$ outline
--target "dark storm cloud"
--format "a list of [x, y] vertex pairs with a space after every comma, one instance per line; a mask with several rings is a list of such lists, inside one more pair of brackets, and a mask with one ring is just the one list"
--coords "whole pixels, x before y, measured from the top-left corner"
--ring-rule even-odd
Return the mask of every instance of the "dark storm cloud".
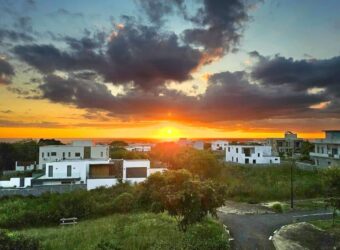
[[159, 33], [157, 28], [140, 25], [135, 24], [132, 20], [128, 20], [123, 28], [118, 30], [112, 34], [110, 40], [107, 45], [107, 51], [97, 50], [100, 45], [99, 41], [89, 37], [80, 39], [68, 38], [65, 39], [70, 48], [68, 51], [62, 51], [51, 45], [22, 45], [14, 47], [14, 52], [21, 59], [45, 74], [58, 70], [70, 71], [79, 70], [93, 70], [104, 77], [106, 81], [112, 82], [114, 84], [121, 84], [133, 82], [136, 86], [145, 89], [152, 89], [165, 84], [169, 80], [180, 82], [187, 80], [191, 77], [191, 72], [195, 70], [198, 66], [203, 55], [197, 50], [185, 45], [180, 45], [178, 38], [174, 33]]
[[14, 69], [11, 64], [10, 64], [6, 61], [5, 60], [0, 58], [0, 85], [3, 84], [7, 84], [11, 83], [11, 79], [15, 74]]
[[158, 24], [163, 22], [166, 15], [174, 14], [175, 10], [182, 15], [184, 19], [191, 22], [194, 26], [194, 28], [184, 30], [183, 37], [187, 43], [203, 47], [207, 51], [214, 54], [219, 53], [221, 55], [228, 51], [239, 42], [244, 25], [249, 19], [248, 11], [252, 4], [253, 4], [259, 1], [233, 0], [218, 0], [214, 1], [208, 0], [204, 0], [196, 1], [199, 7], [196, 12], [191, 17], [187, 10], [192, 8], [192, 6], [187, 6], [184, 0], [169, 1], [153, 0], [139, 0], [140, 5], [148, 16], [151, 22]]
[[295, 91], [306, 91], [306, 90], [314, 87], [325, 88], [331, 94], [340, 97], [340, 56], [335, 57], [328, 59], [294, 60], [293, 58], [287, 58], [277, 55], [273, 58], [265, 57], [258, 55], [259, 60], [252, 69], [251, 75], [253, 79], [266, 86], [283, 86], [288, 87]]
[[31, 42], [35, 40], [33, 36], [27, 33], [19, 31], [7, 29], [0, 29], [0, 45], [6, 40], [12, 42]]
[[77, 50], [69, 52], [61, 51], [52, 45], [22, 45], [14, 47], [14, 52], [19, 58], [37, 69], [42, 73], [47, 73], [52, 72], [55, 70], [63, 70], [67, 71], [89, 69], [96, 69], [101, 67], [105, 67], [105, 63], [102, 57], [91, 50]]
[[190, 73], [198, 66], [202, 56], [199, 51], [185, 45], [180, 45], [177, 35], [173, 33], [159, 33], [157, 28], [139, 25], [129, 22], [124, 28], [119, 30], [116, 36], [109, 42], [107, 54], [109, 58], [110, 66], [110, 70], [104, 74], [106, 78], [114, 83], [124, 82], [123, 83], [132, 81], [138, 86], [146, 89], [150, 89], [164, 84], [167, 80], [171, 80], [181, 82], [190, 78]]
[[124, 119], [130, 118], [137, 120], [155, 120], [159, 119], [178, 120], [189, 123], [194, 122], [205, 123], [238, 120], [250, 120], [272, 118], [288, 118], [295, 114], [299, 114], [299, 117], [309, 117], [314, 114], [309, 107], [312, 105], [325, 101], [324, 97], [319, 95], [309, 95], [303, 92], [295, 92], [285, 91], [285, 88], [277, 87], [272, 89], [249, 82], [247, 73], [243, 72], [224, 72], [210, 76], [209, 85], [205, 93], [196, 97], [192, 96], [188, 96], [181, 92], [164, 88], [159, 91], [159, 93], [154, 93], [140, 89], [134, 90], [130, 90], [125, 93], [114, 96], [105, 85], [91, 81], [81, 79], [74, 77], [68, 79], [64, 79], [57, 76], [48, 76], [40, 87], [43, 94], [42, 97], [57, 103], [72, 104], [80, 108], [87, 109], [98, 109], [109, 112], [112, 116]]

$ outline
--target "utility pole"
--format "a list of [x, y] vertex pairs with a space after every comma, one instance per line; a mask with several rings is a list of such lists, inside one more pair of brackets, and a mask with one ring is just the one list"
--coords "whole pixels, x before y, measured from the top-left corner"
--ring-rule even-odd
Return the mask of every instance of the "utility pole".
[[295, 208], [294, 207], [294, 188], [293, 186], [294, 180], [293, 176], [294, 172], [294, 168], [295, 162], [293, 158], [291, 161], [291, 165], [290, 163], [291, 167], [291, 209]]

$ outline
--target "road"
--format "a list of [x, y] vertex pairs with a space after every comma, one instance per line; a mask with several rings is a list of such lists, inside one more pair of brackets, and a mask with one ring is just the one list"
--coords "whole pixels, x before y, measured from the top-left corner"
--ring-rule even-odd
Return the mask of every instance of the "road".
[[[230, 231], [231, 235], [234, 239], [231, 243], [232, 249], [241, 250], [245, 249], [246, 250], [268, 250], [275, 249], [272, 242], [268, 238], [273, 235], [273, 232], [281, 227], [281, 226], [293, 223], [293, 216], [308, 215], [318, 213], [325, 213], [325, 210], [319, 210], [317, 211], [310, 211], [308, 212], [304, 211], [287, 213], [279, 214], [270, 214], [248, 215], [227, 214], [220, 212], [218, 214], [220, 220], [223, 224], [227, 226]], [[317, 219], [324, 219], [329, 218], [329, 216], [321, 216]], [[306, 221], [309, 219], [307, 218], [299, 220], [302, 221]]]

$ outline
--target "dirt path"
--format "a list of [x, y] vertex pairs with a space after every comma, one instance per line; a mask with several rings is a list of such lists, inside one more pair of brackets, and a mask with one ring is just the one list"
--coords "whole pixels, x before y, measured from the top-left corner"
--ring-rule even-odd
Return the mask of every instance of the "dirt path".
[[[230, 231], [231, 235], [234, 239], [231, 244], [233, 250], [234, 249], [241, 250], [246, 249], [246, 250], [250, 249], [267, 250], [275, 249], [272, 242], [268, 238], [273, 235], [273, 232], [281, 227], [281, 226], [293, 223], [293, 216], [310, 215], [308, 214], [322, 213], [326, 212], [325, 210], [307, 211], [294, 212], [281, 214], [255, 214], [251, 215], [241, 214], [236, 214], [220, 212], [218, 214], [220, 220], [227, 226]], [[299, 221], [305, 221], [309, 219], [307, 218]], [[321, 215], [319, 219], [325, 219]]]

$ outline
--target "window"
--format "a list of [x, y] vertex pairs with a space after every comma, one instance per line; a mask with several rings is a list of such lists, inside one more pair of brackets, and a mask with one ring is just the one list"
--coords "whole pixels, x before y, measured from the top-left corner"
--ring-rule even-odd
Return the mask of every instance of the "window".
[[70, 159], [71, 155], [71, 152], [68, 152], [68, 156]]
[[76, 152], [75, 155], [75, 157], [80, 157], [81, 154], [78, 152]]
[[57, 155], [56, 152], [51, 152], [51, 156], [56, 156]]
[[42, 152], [42, 158], [44, 158], [44, 152]]
[[254, 164], [256, 164], [256, 160], [254, 158], [253, 163]]
[[230, 147], [228, 147], [228, 152], [230, 152]]
[[73, 166], [69, 165], [67, 167], [67, 177], [71, 177], [72, 175], [72, 167]]
[[127, 168], [126, 171], [126, 178], [146, 178], [147, 176], [147, 168], [143, 167], [133, 167], [131, 168]]
[[234, 161], [234, 157], [232, 157], [232, 163]]
[[50, 155], [49, 151], [47, 154], [48, 158]]
[[249, 164], [249, 159], [247, 157], [245, 160], [245, 164]]
[[48, 177], [53, 177], [53, 167], [54, 166], [50, 165], [48, 167]]
[[238, 148], [236, 148], [236, 153], [238, 153]]
[[103, 157], [104, 153], [105, 152], [101, 152], [101, 157]]
[[63, 158], [65, 158], [65, 152], [63, 152]]
[[258, 153], [258, 157], [260, 157], [260, 153]]
[[238, 157], [236, 157], [236, 162], [238, 162]]

